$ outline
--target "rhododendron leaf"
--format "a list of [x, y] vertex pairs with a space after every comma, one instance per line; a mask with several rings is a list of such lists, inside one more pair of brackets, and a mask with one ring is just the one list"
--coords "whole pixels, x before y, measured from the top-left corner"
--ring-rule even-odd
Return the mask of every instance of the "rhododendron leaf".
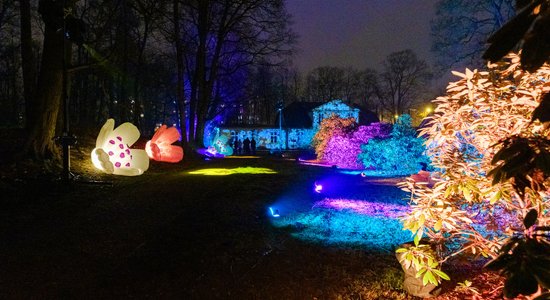
[[524, 37], [523, 44], [523, 50], [521, 58], [521, 68], [530, 72], [534, 72], [542, 66], [547, 60], [550, 55], [550, 46], [546, 40], [547, 38], [547, 29], [550, 24], [550, 15], [547, 13], [537, 17], [529, 34]]
[[542, 123], [550, 121], [550, 93], [546, 93], [542, 97], [541, 101], [539, 105], [533, 112], [533, 116], [530, 121], [538, 120], [542, 122]]
[[526, 215], [523, 221], [523, 223], [525, 227], [527, 229], [536, 224], [537, 218], [538, 218], [538, 214], [537, 210], [533, 209], [531, 209]]
[[532, 8], [523, 11], [509, 21], [489, 38], [488, 41], [491, 44], [483, 55], [483, 58], [492, 62], [498, 61], [508, 53], [519, 42], [530, 27], [536, 16], [530, 13]]
[[494, 194], [491, 198], [490, 200], [490, 204], [494, 204], [495, 203], [499, 200], [500, 200], [500, 199], [502, 195], [501, 191], [500, 190], [495, 193]]
[[423, 233], [423, 229], [421, 229], [417, 231], [413, 241], [416, 246], [418, 246], [421, 238], [422, 238]]
[[550, 300], [550, 292], [546, 292], [548, 293], [544, 293], [540, 295], [533, 299], [534, 300]]
[[429, 270], [424, 274], [423, 281], [423, 285], [428, 285], [426, 284], [431, 283], [437, 286], [438, 282], [437, 280], [431, 271]]
[[542, 269], [535, 273], [534, 274], [535, 278], [536, 278], [538, 283], [543, 287], [547, 289], [550, 289], [550, 270], [546, 269]]
[[437, 231], [441, 230], [442, 226], [442, 220], [438, 220], [434, 225], [434, 230]]
[[[445, 280], [450, 280], [450, 278], [447, 274], [440, 270], [434, 269], [432, 271], [441, 278]], [[466, 284], [468, 284], [467, 282], [469, 281], [465, 281]], [[471, 286], [471, 281], [470, 284]]]
[[470, 191], [468, 188], [464, 187], [463, 190], [463, 194], [465, 198], [468, 202], [472, 202], [473, 199]]

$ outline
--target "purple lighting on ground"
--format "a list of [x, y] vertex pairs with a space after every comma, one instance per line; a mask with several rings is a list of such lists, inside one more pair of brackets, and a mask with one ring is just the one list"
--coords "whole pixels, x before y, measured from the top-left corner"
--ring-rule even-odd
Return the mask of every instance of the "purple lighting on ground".
[[198, 151], [196, 152], [206, 157], [217, 158], [223, 158], [226, 156], [222, 154], [217, 152], [214, 147], [211, 147], [207, 148], [203, 148], [195, 150]]
[[333, 199], [327, 198], [327, 199], [314, 203], [314, 207], [321, 207], [330, 208], [338, 210], [344, 210], [348, 209], [360, 214], [366, 215], [377, 216], [382, 216], [391, 218], [395, 218], [399, 217], [403, 215], [409, 211], [409, 207], [405, 205], [392, 204], [386, 203], [377, 203], [357, 200], [343, 199]]

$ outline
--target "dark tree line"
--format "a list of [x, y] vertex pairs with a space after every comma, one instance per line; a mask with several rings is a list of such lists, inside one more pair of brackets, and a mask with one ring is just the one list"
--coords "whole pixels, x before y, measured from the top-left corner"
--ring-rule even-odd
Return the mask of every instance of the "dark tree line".
[[316, 68], [308, 73], [303, 83], [303, 93], [298, 96], [308, 101], [329, 101], [333, 99], [341, 99], [351, 104], [354, 103], [378, 113], [378, 115], [387, 119], [393, 119], [393, 116], [408, 113], [412, 109], [416, 109], [419, 104], [431, 99], [425, 95], [430, 91], [430, 83], [432, 76], [429, 65], [424, 61], [418, 58], [412, 50], [407, 49], [389, 54], [383, 63], [383, 68], [379, 71], [372, 69], [357, 70], [351, 67], [343, 68], [326, 66]]
[[[63, 52], [66, 60], [70, 124], [72, 129], [93, 133], [110, 116], [118, 122], [133, 121], [147, 137], [159, 123], [179, 126], [184, 133], [184, 145], [190, 147], [201, 147], [204, 128], [209, 121], [248, 124], [274, 124], [278, 105], [299, 101], [328, 101], [336, 98], [358, 104], [389, 117], [408, 112], [432, 97], [424, 95], [431, 75], [429, 66], [409, 50], [392, 53], [386, 59], [381, 70], [321, 66], [306, 74], [301, 74], [292, 68], [292, 53], [296, 38], [290, 27], [291, 19], [285, 8], [283, 0], [86, 0], [17, 0], [0, 2], [0, 95], [3, 127], [10, 126], [26, 127], [28, 133], [27, 153], [38, 158], [54, 157], [58, 150], [52, 138], [60, 135], [63, 128], [62, 113]], [[442, 0], [437, 3], [437, 14], [433, 21], [434, 53], [441, 59], [439, 68], [448, 68], [457, 62], [468, 64], [468, 57], [477, 57], [485, 49], [484, 38], [514, 14], [511, 0], [448, 1]], [[64, 39], [61, 28], [65, 19], [72, 36], [70, 40]], [[82, 43], [73, 40], [82, 33]], [[80, 30], [79, 19], [85, 26], [85, 31]]]
[[63, 77], [67, 83], [67, 99], [71, 129], [94, 133], [107, 118], [114, 117], [118, 123], [128, 121], [135, 123], [145, 134], [150, 133], [159, 122], [182, 127], [185, 147], [201, 147], [204, 127], [208, 121], [230, 113], [232, 107], [240, 108], [252, 74], [262, 67], [274, 67], [284, 65], [292, 51], [295, 37], [289, 26], [290, 19], [282, 0], [118, 0], [114, 1], [94, 0], [19, 0], [0, 3], [0, 73], [0, 94], [5, 115], [2, 126], [22, 126], [27, 128], [28, 138], [25, 150], [30, 156], [41, 159], [56, 157], [58, 149], [53, 140], [63, 129]]

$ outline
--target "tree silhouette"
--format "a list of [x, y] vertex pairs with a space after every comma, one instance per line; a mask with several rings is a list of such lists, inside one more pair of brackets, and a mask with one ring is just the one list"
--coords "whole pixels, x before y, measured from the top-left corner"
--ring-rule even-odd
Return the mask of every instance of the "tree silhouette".
[[400, 115], [407, 111], [418, 99], [418, 97], [426, 87], [432, 77], [432, 75], [426, 62], [418, 59], [416, 55], [411, 49], [391, 53], [384, 62], [384, 71], [380, 74], [378, 86], [378, 97], [382, 108], [392, 115]]
[[486, 38], [497, 30], [508, 20], [515, 14], [513, 0], [439, 0], [436, 5], [436, 15], [431, 24], [432, 46], [432, 51], [435, 55], [437, 60], [436, 66], [445, 72], [452, 67], [478, 67], [484, 64], [480, 54], [486, 49]]

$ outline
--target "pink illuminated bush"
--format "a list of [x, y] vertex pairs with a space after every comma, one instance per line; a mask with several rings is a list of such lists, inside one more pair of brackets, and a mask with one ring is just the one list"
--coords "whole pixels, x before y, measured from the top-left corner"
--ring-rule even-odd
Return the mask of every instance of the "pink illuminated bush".
[[318, 159], [323, 160], [327, 160], [326, 155], [326, 148], [330, 140], [335, 136], [348, 136], [357, 130], [358, 125], [356, 122], [355, 118], [341, 118], [334, 114], [332, 116], [323, 120], [320, 125], [319, 129], [314, 136], [312, 140], [312, 145], [315, 150]]
[[357, 161], [358, 156], [361, 152], [361, 145], [368, 143], [369, 140], [373, 138], [385, 138], [389, 136], [391, 129], [391, 125], [384, 123], [375, 123], [369, 126], [361, 126], [357, 127], [357, 130], [347, 133], [339, 132], [333, 135], [325, 146], [323, 159], [342, 168], [361, 169], [363, 168], [362, 163]]

